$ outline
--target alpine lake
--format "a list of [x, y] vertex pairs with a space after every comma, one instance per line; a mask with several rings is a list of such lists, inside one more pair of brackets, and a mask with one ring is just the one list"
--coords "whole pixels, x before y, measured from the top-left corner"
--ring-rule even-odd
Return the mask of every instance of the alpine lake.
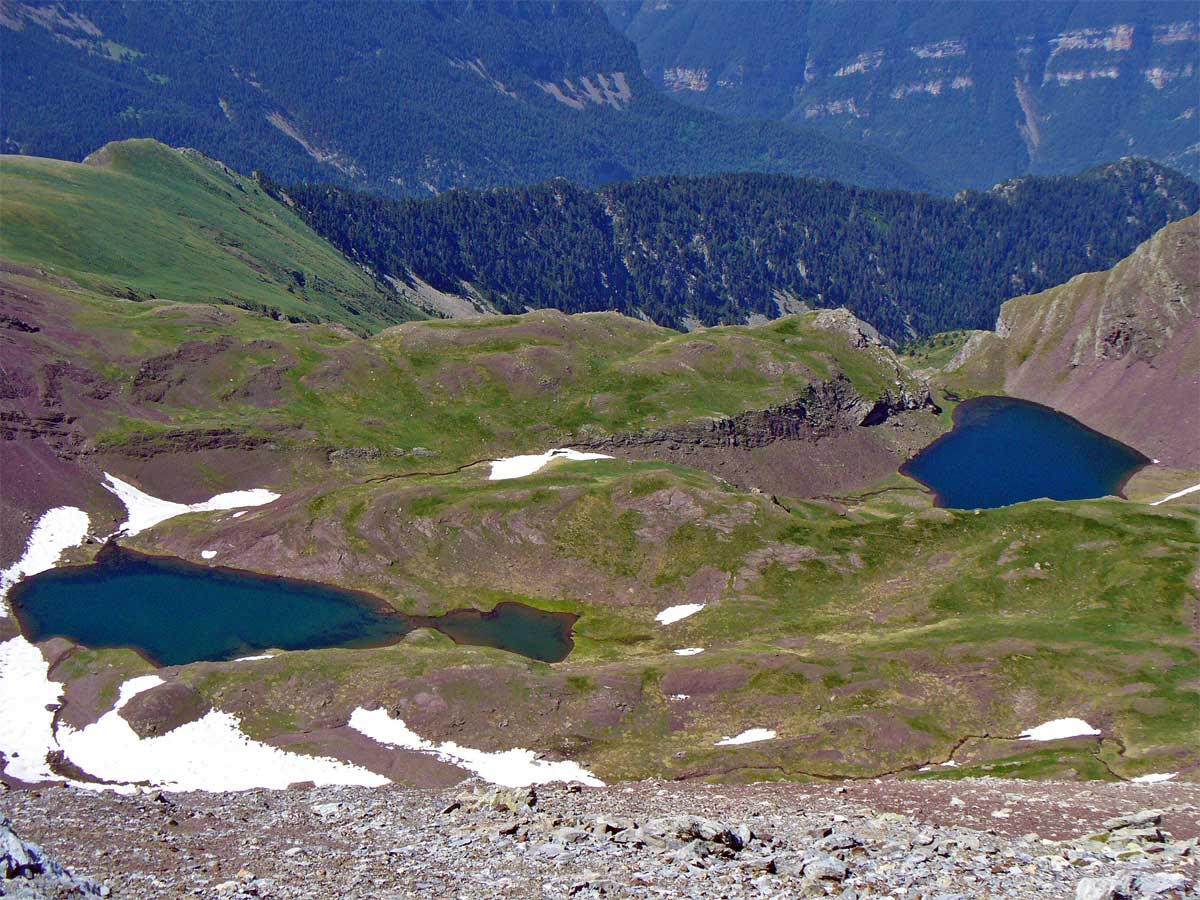
[[[418, 627], [434, 628], [457, 643], [497, 648], [540, 661], [559, 662], [571, 652], [575, 614], [545, 611], [517, 602], [502, 602], [489, 612], [461, 608], [438, 616], [406, 616], [375, 596], [325, 585], [135, 553], [110, 542], [91, 564], [50, 570], [15, 585], [10, 600], [25, 637], [36, 642], [60, 635], [91, 648], [132, 647], [159, 666], [228, 660], [272, 649], [358, 648], [393, 644]], [[961, 402], [954, 411], [954, 428], [903, 465], [900, 471], [932, 489], [938, 506], [962, 509], [998, 507], [1040, 498], [1075, 500], [1118, 494], [1126, 479], [1151, 460], [1139, 452], [1046, 406], [1006, 397], [982, 397]]]
[[963, 401], [954, 410], [954, 428], [903, 465], [900, 471], [924, 484], [935, 493], [937, 506], [959, 509], [994, 508], [1037, 499], [1072, 500], [1090, 499], [1118, 494], [1128, 477], [1152, 461], [1136, 450], [1044, 405], [1008, 397], [988, 396]]
[[271, 649], [361, 648], [394, 644], [416, 628], [437, 629], [457, 643], [497, 648], [552, 663], [564, 659], [573, 647], [572, 631], [576, 616], [569, 613], [548, 612], [518, 602], [503, 602], [487, 613], [471, 609], [454, 610], [439, 616], [402, 615], [373, 595], [318, 584], [140, 554], [109, 543], [91, 564], [50, 570], [23, 581], [12, 589], [10, 600], [25, 637], [35, 642], [60, 635], [91, 648], [132, 647], [158, 665], [228, 660]]

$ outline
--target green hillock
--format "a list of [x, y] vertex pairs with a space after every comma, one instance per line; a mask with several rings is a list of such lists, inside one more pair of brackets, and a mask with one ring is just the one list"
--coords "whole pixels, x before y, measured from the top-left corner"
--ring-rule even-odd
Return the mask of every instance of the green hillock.
[[37, 268], [103, 294], [137, 300], [153, 298], [232, 305], [280, 319], [342, 323], [363, 334], [419, 316], [411, 306], [391, 294], [312, 231], [287, 206], [267, 196], [254, 181], [194, 151], [173, 149], [152, 140], [130, 140], [105, 146], [82, 163], [28, 157], [0, 156], [0, 260]]

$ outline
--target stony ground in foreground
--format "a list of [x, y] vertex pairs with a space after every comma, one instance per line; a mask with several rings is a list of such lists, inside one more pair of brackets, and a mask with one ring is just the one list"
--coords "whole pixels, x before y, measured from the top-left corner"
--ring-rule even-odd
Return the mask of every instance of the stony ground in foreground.
[[[1196, 896], [1200, 826], [1200, 786], [1169, 784], [1056, 783], [968, 779], [958, 781], [710, 786], [641, 782], [594, 790], [561, 785], [528, 791], [467, 784], [447, 790], [330, 788], [233, 794], [147, 794], [123, 797], [54, 786], [9, 792], [0, 798], [0, 809], [23, 840], [36, 842], [79, 878], [100, 882], [115, 898], [387, 898], [748, 897], [833, 896], [848, 898], [1078, 898], [1082, 900]], [[13, 842], [8, 839], [8, 876], [0, 892], [20, 897], [21, 874], [12, 864]]]

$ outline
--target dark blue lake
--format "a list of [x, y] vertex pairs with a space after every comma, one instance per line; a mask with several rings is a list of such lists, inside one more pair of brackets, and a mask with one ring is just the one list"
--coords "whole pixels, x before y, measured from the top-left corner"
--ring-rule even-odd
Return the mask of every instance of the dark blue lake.
[[1138, 451], [1046, 406], [1018, 399], [1001, 397], [981, 397], [962, 402], [954, 411], [954, 428], [901, 467], [901, 472], [922, 482], [936, 493], [938, 506], [965, 509], [998, 507], [1040, 498], [1075, 500], [1118, 494], [1127, 478], [1151, 461]]
[[91, 565], [51, 570], [22, 581], [11, 591], [11, 603], [25, 635], [34, 642], [60, 635], [92, 648], [133, 647], [160, 665], [175, 665], [204, 660], [227, 660], [273, 648], [286, 650], [379, 646], [397, 641], [416, 627], [433, 627], [458, 643], [494, 647], [552, 663], [565, 658], [572, 648], [573, 614], [548, 612], [518, 603], [504, 602], [488, 613], [464, 609], [433, 617], [406, 616], [367, 594], [235, 570], [202, 566], [168, 558], [150, 557], [108, 545]]

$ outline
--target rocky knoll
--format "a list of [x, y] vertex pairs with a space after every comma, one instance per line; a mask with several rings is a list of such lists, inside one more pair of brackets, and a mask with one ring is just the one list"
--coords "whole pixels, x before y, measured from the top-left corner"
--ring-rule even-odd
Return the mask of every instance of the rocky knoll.
[[916, 897], [945, 900], [985, 897], [1109, 900], [1195, 896], [1200, 792], [1193, 785], [1073, 784], [964, 779], [956, 782], [874, 781], [832, 784], [694, 786], [645, 781], [596, 790], [567, 786], [512, 790], [479, 784], [440, 791], [327, 789], [247, 793], [113, 796], [56, 787], [9, 793], [0, 806], [79, 871], [106, 881], [116, 897], [293, 898], [307, 897], [608, 898]]

